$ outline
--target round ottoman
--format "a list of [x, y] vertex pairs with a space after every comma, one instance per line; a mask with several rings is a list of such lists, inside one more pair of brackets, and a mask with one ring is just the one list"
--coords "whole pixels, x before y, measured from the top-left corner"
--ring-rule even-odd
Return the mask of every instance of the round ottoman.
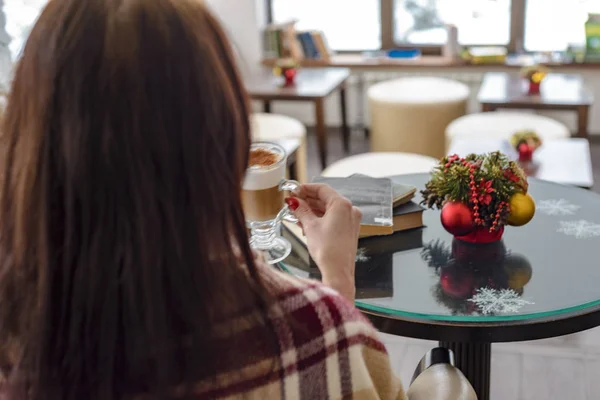
[[543, 141], [547, 140], [568, 138], [571, 136], [568, 128], [562, 123], [550, 118], [543, 116], [529, 113], [513, 112], [485, 112], [483, 113], [470, 114], [457, 119], [447, 126], [446, 133], [446, 142], [449, 148], [452, 139], [458, 137], [472, 139], [509, 139], [515, 133], [522, 130], [532, 130], [536, 132]]
[[296, 152], [296, 161], [294, 166], [294, 170], [297, 180], [303, 183], [307, 183], [307, 159], [306, 136], [306, 128], [301, 122], [295, 119], [282, 115], [266, 113], [253, 113], [250, 118], [252, 137], [254, 141], [263, 141], [278, 142], [283, 140], [294, 139], [298, 140], [298, 148]]
[[331, 177], [347, 177], [354, 174], [362, 174], [374, 177], [384, 177], [404, 174], [421, 173], [429, 173], [434, 167], [438, 165], [438, 160], [434, 158], [417, 154], [394, 152], [371, 152], [348, 157], [333, 163], [322, 172], [322, 176]]
[[371, 151], [383, 152], [388, 151], [400, 151], [421, 154], [439, 158], [444, 156], [446, 147], [444, 133], [449, 123], [466, 113], [469, 89], [465, 84], [450, 80], [432, 77], [411, 77], [378, 83], [369, 88], [368, 95], [371, 129]]

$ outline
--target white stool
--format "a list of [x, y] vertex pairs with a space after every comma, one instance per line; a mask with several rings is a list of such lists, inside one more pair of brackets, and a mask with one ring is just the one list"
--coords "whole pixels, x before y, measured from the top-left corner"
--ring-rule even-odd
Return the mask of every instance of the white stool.
[[514, 133], [524, 130], [531, 130], [536, 132], [543, 141], [548, 140], [569, 138], [570, 134], [569, 129], [562, 123], [550, 118], [543, 116], [529, 113], [515, 112], [486, 112], [482, 113], [470, 114], [457, 119], [447, 126], [446, 133], [446, 141], [449, 149], [451, 141], [455, 138], [466, 138], [475, 140], [482, 139], [504, 139], [509, 140]]
[[390, 151], [400, 151], [421, 154], [441, 158], [445, 153], [445, 138], [444, 133], [449, 123], [466, 113], [469, 89], [466, 85], [450, 80], [432, 77], [411, 77], [378, 83], [370, 87], [368, 93], [371, 122], [371, 151], [381, 152]]
[[306, 128], [300, 121], [283, 115], [264, 113], [253, 113], [250, 118], [252, 136], [254, 141], [264, 141], [279, 142], [293, 140], [297, 140], [298, 144], [296, 154], [296, 161], [293, 168], [297, 180], [303, 183], [307, 182], [307, 160], [306, 137]]
[[366, 153], [348, 157], [334, 163], [329, 166], [322, 172], [322, 176], [331, 177], [347, 177], [351, 175], [359, 173], [373, 177], [385, 177], [397, 175], [417, 173], [429, 173], [434, 167], [438, 165], [438, 160], [434, 158], [417, 154], [394, 152], [383, 152], [379, 153]]

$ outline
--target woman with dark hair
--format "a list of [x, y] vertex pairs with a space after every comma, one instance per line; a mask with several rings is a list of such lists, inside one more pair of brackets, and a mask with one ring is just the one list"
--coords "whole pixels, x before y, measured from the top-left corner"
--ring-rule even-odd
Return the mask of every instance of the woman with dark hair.
[[219, 24], [198, 0], [53, 0], [47, 5], [31, 33], [17, 67], [3, 123], [3, 177], [0, 204], [0, 364], [5, 375], [4, 396], [9, 399], [175, 399], [236, 397], [306, 399], [337, 398], [404, 399], [401, 385], [392, 375], [388, 358], [372, 327], [351, 304], [354, 294], [354, 262], [361, 213], [331, 189], [320, 185], [304, 185], [299, 199], [291, 200], [308, 238], [309, 250], [322, 271], [325, 285], [284, 275], [259, 262], [251, 251], [240, 199], [250, 142], [247, 97], [234, 64], [231, 49]]

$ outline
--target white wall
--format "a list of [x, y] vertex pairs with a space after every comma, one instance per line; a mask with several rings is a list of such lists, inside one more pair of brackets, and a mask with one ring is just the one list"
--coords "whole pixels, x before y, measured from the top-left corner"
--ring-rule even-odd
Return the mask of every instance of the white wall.
[[260, 33], [263, 25], [258, 23], [265, 20], [263, 7], [259, 7], [265, 2], [261, 0], [206, 0], [206, 2], [212, 10], [222, 22], [236, 50], [240, 63], [240, 68], [243, 74], [250, 74], [259, 68], [262, 52], [261, 36]]

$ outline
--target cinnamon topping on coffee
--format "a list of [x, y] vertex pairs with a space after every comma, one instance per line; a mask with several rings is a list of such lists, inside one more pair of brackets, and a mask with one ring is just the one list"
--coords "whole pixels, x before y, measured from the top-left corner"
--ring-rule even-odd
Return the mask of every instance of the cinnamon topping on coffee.
[[276, 154], [268, 150], [259, 148], [260, 149], [254, 149], [250, 151], [248, 166], [251, 167], [267, 167], [273, 165], [279, 161], [279, 156]]

